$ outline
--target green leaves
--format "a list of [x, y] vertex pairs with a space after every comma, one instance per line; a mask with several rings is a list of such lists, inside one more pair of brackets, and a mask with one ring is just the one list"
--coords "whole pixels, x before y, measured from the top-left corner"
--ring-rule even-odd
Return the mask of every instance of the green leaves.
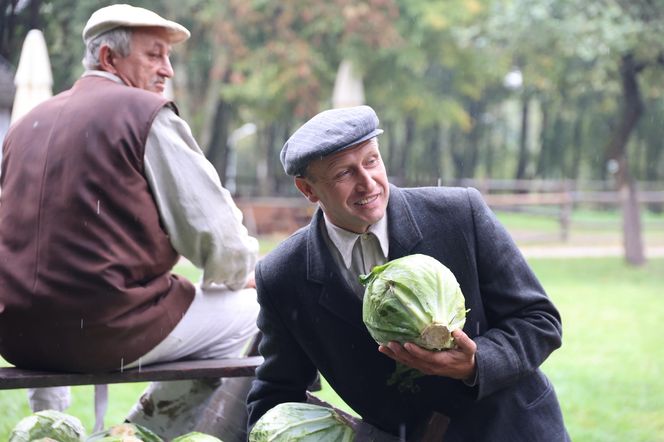
[[249, 442], [352, 442], [354, 438], [354, 431], [348, 423], [337, 413], [333, 409], [313, 404], [293, 402], [279, 404], [267, 412], [257, 421], [249, 435]]
[[83, 442], [86, 436], [86, 432], [82, 424], [78, 418], [55, 410], [43, 410], [26, 417], [19, 421], [12, 431], [8, 442], [29, 442], [33, 440], [50, 438], [59, 442]]

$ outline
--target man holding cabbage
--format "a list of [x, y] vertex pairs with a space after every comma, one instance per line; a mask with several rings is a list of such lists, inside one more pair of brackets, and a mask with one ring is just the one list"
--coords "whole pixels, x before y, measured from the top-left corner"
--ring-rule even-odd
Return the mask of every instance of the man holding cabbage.
[[[561, 324], [559, 314], [515, 244], [475, 189], [434, 187], [407, 189], [389, 185], [378, 142], [378, 117], [368, 105], [324, 111], [307, 122], [290, 137], [280, 153], [286, 174], [293, 176], [297, 189], [310, 201], [320, 205], [310, 224], [284, 241], [255, 267], [260, 311], [258, 325], [263, 335], [260, 350], [265, 359], [248, 396], [249, 427], [278, 403], [307, 401], [306, 390], [319, 371], [347, 404], [361, 416], [364, 424], [383, 433], [378, 439], [420, 440], [425, 437], [448, 441], [569, 441], [556, 393], [539, 366], [561, 343]], [[430, 350], [410, 342], [379, 342], [378, 346], [363, 321], [364, 288], [358, 279], [376, 267], [414, 254], [434, 258], [452, 272], [465, 299], [465, 321], [462, 329], [452, 330], [452, 348]], [[392, 324], [392, 332], [401, 324]]]

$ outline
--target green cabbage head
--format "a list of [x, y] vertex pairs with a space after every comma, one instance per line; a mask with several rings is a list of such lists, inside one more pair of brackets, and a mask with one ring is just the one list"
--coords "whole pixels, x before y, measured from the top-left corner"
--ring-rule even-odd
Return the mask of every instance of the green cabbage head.
[[355, 436], [352, 428], [342, 417], [331, 408], [306, 403], [292, 402], [278, 404], [267, 412], [256, 422], [249, 435], [249, 442], [352, 442]]
[[163, 442], [163, 439], [149, 429], [140, 425], [131, 423], [122, 423], [100, 431], [90, 436], [85, 442]]
[[54, 410], [42, 410], [20, 420], [13, 429], [9, 438], [9, 442], [27, 442], [42, 439], [51, 439], [60, 442], [83, 442], [86, 436], [86, 432], [80, 420], [76, 417]]
[[455, 276], [449, 269], [433, 257], [420, 254], [415, 254], [393, 260], [381, 266], [374, 267], [369, 275], [360, 275], [360, 281], [365, 287], [363, 302], [363, 320], [371, 336], [380, 344], [385, 344], [392, 340], [401, 343], [411, 342], [430, 350], [441, 350], [455, 348], [455, 343], [451, 333], [455, 329], [463, 327], [466, 318], [465, 301]]
[[222, 442], [220, 439], [214, 436], [199, 432], [191, 432], [184, 435], [178, 436], [170, 442]]

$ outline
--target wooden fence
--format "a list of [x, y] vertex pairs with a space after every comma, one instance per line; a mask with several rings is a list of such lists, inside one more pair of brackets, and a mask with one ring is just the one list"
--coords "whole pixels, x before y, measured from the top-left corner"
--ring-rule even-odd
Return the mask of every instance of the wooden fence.
[[[605, 181], [577, 183], [570, 181], [494, 180], [472, 180], [467, 179], [451, 182], [442, 182], [438, 184], [478, 188], [489, 205], [496, 211], [517, 211], [556, 219], [560, 227], [560, 239], [564, 241], [568, 240], [573, 211], [578, 208], [620, 209], [621, 197], [618, 191], [610, 190], [611, 184]], [[294, 197], [264, 198], [240, 198], [236, 200], [244, 215], [245, 224], [251, 233], [256, 235], [289, 234], [308, 223], [317, 206], [310, 203], [302, 196]], [[639, 203], [659, 212], [664, 211], [664, 183], [650, 183], [637, 185]]]

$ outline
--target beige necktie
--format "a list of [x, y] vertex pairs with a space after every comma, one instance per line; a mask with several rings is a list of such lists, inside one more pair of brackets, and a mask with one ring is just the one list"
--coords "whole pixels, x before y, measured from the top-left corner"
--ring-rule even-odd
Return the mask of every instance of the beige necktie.
[[364, 258], [361, 243], [361, 237], [358, 237], [356, 241], [352, 250], [352, 255], [350, 271], [355, 275], [365, 274]]
[[371, 242], [373, 246], [377, 241], [376, 236], [372, 233], [368, 233], [358, 237], [355, 243], [352, 251], [351, 270], [353, 273], [357, 275], [370, 273], [373, 266], [378, 263], [371, 262], [371, 253], [365, 254], [362, 247], [363, 237], [365, 243], [369, 244]]

